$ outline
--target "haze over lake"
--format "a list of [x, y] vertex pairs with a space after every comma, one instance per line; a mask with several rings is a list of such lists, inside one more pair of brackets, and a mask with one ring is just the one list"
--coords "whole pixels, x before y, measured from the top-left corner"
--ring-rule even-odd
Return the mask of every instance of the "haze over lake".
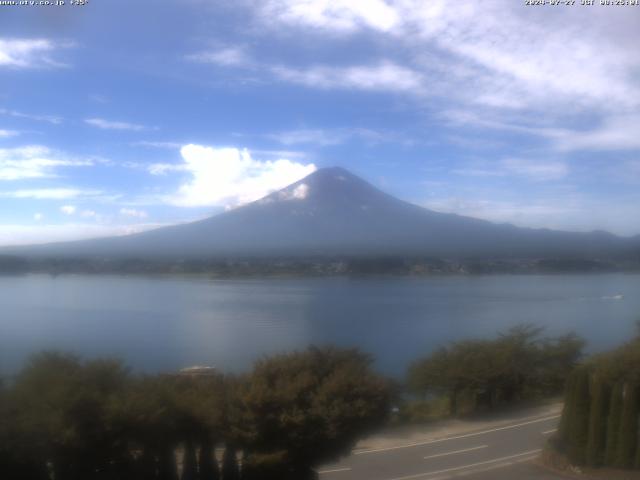
[[452, 340], [493, 335], [519, 323], [530, 322], [546, 327], [549, 334], [560, 334], [573, 330], [586, 338], [590, 352], [615, 346], [633, 334], [640, 307], [640, 274], [606, 274], [598, 275], [505, 275], [479, 276], [251, 279], [211, 280], [202, 278], [121, 276], [63, 276], [33, 275], [0, 277], [0, 372], [16, 371], [30, 353], [44, 349], [63, 349], [89, 357], [115, 354], [136, 370], [148, 372], [176, 369], [196, 364], [214, 365], [226, 371], [242, 371], [263, 354], [301, 348], [312, 343], [357, 346], [373, 354], [381, 372], [400, 376], [412, 360]]

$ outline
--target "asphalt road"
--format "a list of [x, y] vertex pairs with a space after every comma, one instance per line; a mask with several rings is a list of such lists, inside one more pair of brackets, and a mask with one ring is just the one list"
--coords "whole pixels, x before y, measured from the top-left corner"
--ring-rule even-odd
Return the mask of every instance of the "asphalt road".
[[538, 457], [546, 438], [555, 431], [560, 415], [548, 415], [543, 417], [526, 417], [514, 420], [510, 423], [493, 428], [420, 442], [383, 448], [358, 451], [337, 464], [325, 466], [319, 470], [321, 480], [442, 480], [463, 476], [469, 479], [478, 480], [491, 479], [554, 480], [560, 478], [532, 464], [531, 461]]

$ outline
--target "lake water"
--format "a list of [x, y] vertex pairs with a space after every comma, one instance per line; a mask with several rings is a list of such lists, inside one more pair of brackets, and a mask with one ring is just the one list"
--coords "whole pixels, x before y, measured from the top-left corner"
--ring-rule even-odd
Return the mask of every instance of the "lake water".
[[590, 351], [606, 349], [623, 342], [635, 333], [635, 321], [640, 318], [640, 275], [608, 274], [600, 275], [393, 277], [211, 280], [199, 278], [71, 275], [55, 277], [46, 275], [0, 276], [0, 372], [15, 372], [30, 353], [44, 349], [62, 349], [90, 357], [110, 355], [120, 357], [137, 371], [171, 370], [192, 365], [213, 365], [228, 371], [245, 371], [260, 355], [305, 347], [309, 344], [333, 344], [359, 347], [373, 354], [379, 371], [400, 377], [411, 361], [452, 340], [489, 336], [525, 321], [545, 326], [549, 335], [575, 331], [588, 339]]

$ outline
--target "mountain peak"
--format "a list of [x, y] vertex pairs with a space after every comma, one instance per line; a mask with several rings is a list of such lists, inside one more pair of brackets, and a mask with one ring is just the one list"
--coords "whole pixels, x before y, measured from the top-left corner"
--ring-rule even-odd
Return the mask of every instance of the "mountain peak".
[[304, 200], [308, 203], [313, 203], [315, 209], [321, 205], [331, 205], [335, 207], [346, 208], [352, 207], [359, 208], [364, 205], [378, 202], [383, 198], [388, 201], [391, 197], [379, 190], [375, 187], [342, 167], [328, 167], [319, 169], [300, 180], [278, 191], [274, 192], [255, 203], [264, 205], [276, 201]]

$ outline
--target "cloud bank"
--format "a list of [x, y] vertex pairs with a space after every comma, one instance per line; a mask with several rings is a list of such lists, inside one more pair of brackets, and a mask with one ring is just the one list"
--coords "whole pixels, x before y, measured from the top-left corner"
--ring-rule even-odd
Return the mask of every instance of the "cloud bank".
[[235, 148], [220, 148], [190, 144], [181, 148], [182, 164], [161, 168], [155, 165], [155, 172], [180, 169], [187, 173], [189, 179], [181, 185], [176, 193], [165, 198], [165, 201], [173, 205], [186, 207], [207, 206], [234, 206], [256, 200], [275, 190], [282, 188], [314, 172], [317, 167], [313, 164], [304, 164], [285, 159], [270, 161], [262, 161], [254, 159], [248, 150]]

